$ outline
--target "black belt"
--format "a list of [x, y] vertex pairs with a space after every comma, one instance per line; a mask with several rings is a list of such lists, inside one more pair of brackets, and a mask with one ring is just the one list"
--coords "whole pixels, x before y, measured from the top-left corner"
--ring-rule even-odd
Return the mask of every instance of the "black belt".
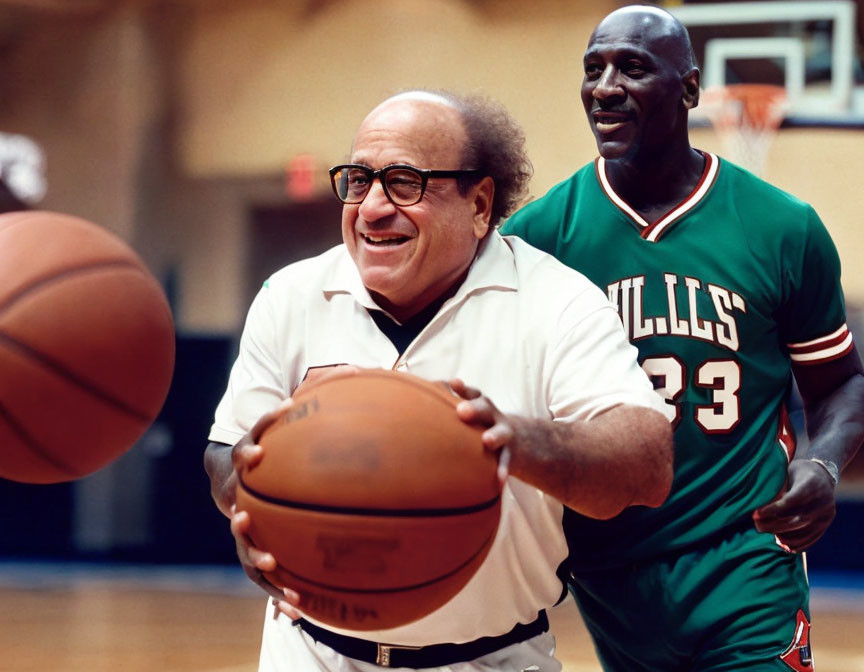
[[445, 643], [419, 647], [411, 647], [380, 643], [339, 634], [315, 625], [304, 619], [294, 622], [314, 639], [328, 646], [344, 656], [386, 667], [405, 667], [415, 669], [438, 667], [473, 660], [513, 644], [521, 642], [536, 636], [548, 630], [549, 626], [546, 611], [541, 611], [536, 620], [528, 624], [517, 624], [510, 632], [494, 637], [484, 637], [462, 644]]

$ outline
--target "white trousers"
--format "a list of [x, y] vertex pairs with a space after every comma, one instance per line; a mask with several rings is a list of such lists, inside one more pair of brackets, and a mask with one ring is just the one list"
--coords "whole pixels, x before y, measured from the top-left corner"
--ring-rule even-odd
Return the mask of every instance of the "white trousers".
[[[322, 643], [316, 641], [299, 627], [293, 626], [287, 617], [280, 613], [274, 617], [275, 609], [268, 600], [258, 672], [382, 672], [387, 669], [406, 672], [409, 668], [383, 668], [377, 665], [346, 657]], [[424, 668], [441, 672], [561, 672], [562, 666], [554, 656], [555, 643], [554, 636], [548, 631], [525, 641], [514, 644], [474, 660], [435, 668]]]

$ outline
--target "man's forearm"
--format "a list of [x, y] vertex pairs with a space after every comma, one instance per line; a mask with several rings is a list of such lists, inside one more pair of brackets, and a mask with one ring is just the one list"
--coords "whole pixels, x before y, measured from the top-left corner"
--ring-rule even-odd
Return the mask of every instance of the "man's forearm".
[[611, 518], [630, 505], [660, 506], [671, 489], [673, 462], [672, 431], [667, 419], [659, 412], [635, 406], [621, 406], [610, 410], [587, 422], [554, 422], [521, 418], [514, 427], [515, 437], [511, 447], [510, 474], [550, 494], [578, 512], [591, 517], [603, 519]]
[[236, 485], [236, 474], [234, 470], [231, 457], [232, 447], [225, 444], [210, 442], [205, 450], [204, 457], [204, 467], [210, 479], [211, 487], [211, 494], [218, 508], [226, 517], [230, 517], [230, 509], [234, 501], [234, 489]]
[[855, 374], [829, 396], [817, 403], [805, 406], [806, 422], [810, 445], [804, 458], [821, 460], [829, 464], [834, 464], [841, 471], [853, 458], [864, 442], [864, 375]]

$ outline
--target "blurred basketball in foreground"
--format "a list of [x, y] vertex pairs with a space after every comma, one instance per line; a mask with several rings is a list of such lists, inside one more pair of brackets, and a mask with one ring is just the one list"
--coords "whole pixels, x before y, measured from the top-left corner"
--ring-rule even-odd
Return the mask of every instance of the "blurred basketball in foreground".
[[465, 585], [483, 561], [496, 535], [500, 513], [500, 488], [496, 473], [496, 457], [482, 448], [481, 429], [464, 424], [454, 412], [459, 399], [444, 386], [406, 374], [382, 370], [362, 370], [352, 375], [331, 377], [305, 387], [294, 396], [295, 405], [263, 432], [259, 442], [263, 449], [262, 461], [241, 475], [237, 491], [237, 509], [250, 511], [252, 542], [276, 556], [279, 567], [267, 578], [277, 585], [288, 585], [301, 595], [301, 610], [318, 621], [343, 628], [365, 630], [389, 628], [416, 620], [444, 604]]
[[154, 420], [165, 399], [174, 367], [174, 328], [169, 307], [160, 286], [127, 243], [102, 228], [70, 215], [38, 211], [0, 214], [0, 472], [0, 477], [30, 483], [51, 483], [75, 479], [94, 472], [130, 448]]

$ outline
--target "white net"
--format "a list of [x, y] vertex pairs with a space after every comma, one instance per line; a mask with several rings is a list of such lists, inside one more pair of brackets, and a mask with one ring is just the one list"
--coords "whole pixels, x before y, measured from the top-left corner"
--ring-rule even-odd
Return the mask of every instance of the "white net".
[[738, 84], [706, 88], [700, 95], [700, 103], [690, 116], [708, 120], [720, 138], [727, 158], [757, 175], [764, 174], [766, 157], [777, 130], [782, 122], [787, 108], [786, 88], [779, 86], [761, 84]]

